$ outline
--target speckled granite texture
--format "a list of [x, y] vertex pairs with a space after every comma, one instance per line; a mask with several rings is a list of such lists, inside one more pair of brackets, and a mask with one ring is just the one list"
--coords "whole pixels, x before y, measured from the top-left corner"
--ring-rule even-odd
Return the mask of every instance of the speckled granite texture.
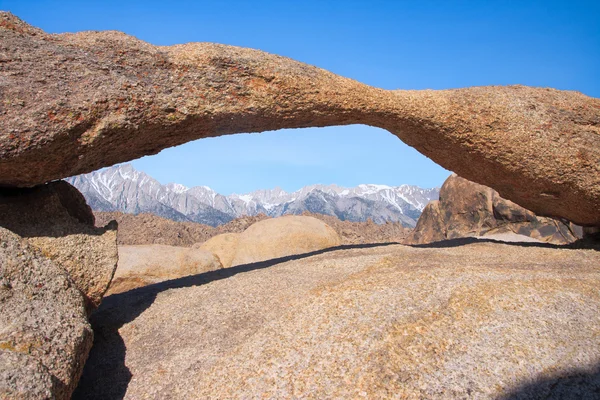
[[592, 250], [557, 249], [545, 244], [503, 244], [484, 240], [462, 239], [430, 247], [387, 246], [336, 250], [308, 257], [239, 266], [163, 283], [106, 298], [91, 322], [98, 335], [75, 398], [87, 399], [138, 398], [167, 399], [224, 398], [387, 398], [412, 399], [501, 398], [560, 398], [561, 393], [580, 399], [600, 391], [600, 253]]

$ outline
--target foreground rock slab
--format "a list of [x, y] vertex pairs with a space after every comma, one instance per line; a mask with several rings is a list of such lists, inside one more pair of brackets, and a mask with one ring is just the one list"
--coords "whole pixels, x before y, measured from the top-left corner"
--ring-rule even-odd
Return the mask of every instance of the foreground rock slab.
[[87, 399], [124, 398], [190, 399], [203, 398], [406, 398], [410, 399], [501, 398], [591, 398], [600, 391], [600, 251], [557, 249], [545, 244], [514, 245], [463, 239], [429, 247], [390, 246], [339, 250], [285, 262], [266, 262], [239, 266], [146, 287], [106, 298], [91, 322], [98, 335], [75, 398]]
[[94, 216], [81, 193], [71, 185], [63, 181], [58, 181], [32, 188], [18, 189], [0, 189], [0, 226], [28, 239], [29, 244], [66, 271], [72, 280], [85, 296], [88, 310], [92, 310], [99, 305], [108, 287], [117, 266], [117, 226], [112, 222], [101, 228], [94, 227]]
[[0, 227], [0, 399], [69, 399], [76, 386], [92, 343], [93, 335], [87, 317], [84, 298], [66, 272], [17, 235]]
[[600, 226], [600, 100], [579, 93], [528, 87], [482, 87], [437, 91], [388, 91], [375, 88], [290, 59], [255, 50], [207, 43], [195, 43], [166, 47], [154, 46], [119, 32], [84, 32], [73, 34], [49, 35], [8, 13], [0, 16], [0, 105], [0, 185], [31, 186], [52, 180], [93, 171], [102, 167], [156, 153], [165, 148], [201, 138], [237, 133], [317, 126], [364, 124], [384, 128], [439, 164], [470, 180], [492, 187], [504, 197], [540, 215], [562, 217], [581, 225]]
[[453, 174], [444, 183], [440, 191], [440, 201], [431, 201], [424, 209], [415, 228], [402, 243], [407, 244], [420, 244], [471, 236], [494, 236], [512, 233], [544, 242], [556, 244], [568, 244], [580, 239], [583, 233], [581, 227], [556, 219], [537, 216], [532, 212], [512, 202], [500, 197], [499, 193], [488, 187], [474, 183]]

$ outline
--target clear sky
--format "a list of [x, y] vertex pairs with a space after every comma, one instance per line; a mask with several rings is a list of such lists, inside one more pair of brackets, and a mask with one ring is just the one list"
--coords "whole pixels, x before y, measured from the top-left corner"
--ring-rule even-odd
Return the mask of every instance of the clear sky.
[[[241, 1], [237, 0], [189, 1], [85, 1], [0, 0], [0, 9], [10, 11], [30, 23], [52, 33], [112, 29], [122, 31], [154, 44], [165, 45], [195, 41], [208, 41], [254, 48], [290, 57], [372, 85], [389, 89], [440, 89], [482, 85], [522, 84], [579, 91], [600, 98], [600, 1], [389, 1], [317, 0]], [[347, 126], [246, 134], [196, 141], [133, 162], [135, 167], [150, 174], [163, 183], [176, 182], [189, 186], [207, 185], [224, 194], [279, 186], [289, 191], [314, 183], [335, 183], [347, 187], [367, 182], [394, 185], [408, 183], [427, 187], [440, 186], [449, 173], [383, 130], [362, 126]]]

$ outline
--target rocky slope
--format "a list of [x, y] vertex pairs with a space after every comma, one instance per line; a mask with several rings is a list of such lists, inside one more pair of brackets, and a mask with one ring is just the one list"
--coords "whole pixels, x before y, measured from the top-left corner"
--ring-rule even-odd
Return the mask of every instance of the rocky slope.
[[407, 226], [414, 227], [419, 216], [427, 203], [438, 198], [439, 188], [423, 189], [416, 186], [405, 185], [394, 187], [383, 185], [362, 185], [352, 188], [345, 188], [334, 185], [314, 185], [305, 187], [293, 193], [289, 193], [277, 188], [272, 190], [261, 190], [242, 195], [235, 194], [224, 196], [205, 186], [189, 188], [179, 184], [172, 184], [163, 185], [145, 173], [137, 171], [129, 163], [66, 179], [82, 192], [93, 209], [106, 212], [117, 211], [136, 214], [143, 213], [150, 213], [177, 221], [191, 221], [213, 226], [217, 226], [239, 217], [263, 214], [274, 217], [290, 214], [296, 215], [309, 212], [335, 216], [342, 220], [354, 221], [358, 222], [370, 219], [377, 223], [400, 222]]
[[517, 234], [524, 238], [530, 238], [549, 243], [560, 244], [572, 243], [582, 237], [582, 228], [562, 220], [537, 216], [533, 213], [503, 198], [493, 189], [474, 183], [453, 174], [444, 183], [440, 192], [440, 200], [430, 202], [425, 209], [418, 222], [416, 227], [405, 240], [405, 244], [421, 244], [463, 237], [501, 235], [506, 233]]
[[600, 100], [575, 92], [517, 86], [478, 87], [452, 90], [390, 91], [375, 88], [290, 59], [250, 49], [207, 43], [194, 43], [164, 47], [154, 46], [119, 32], [86, 32], [51, 35], [31, 26], [9, 13], [0, 15], [0, 50], [2, 90], [0, 94], [0, 186], [30, 186], [84, 173], [158, 152], [162, 149], [196, 139], [236, 133], [316, 126], [363, 124], [384, 128], [443, 167], [470, 180], [494, 188], [502, 196], [538, 214], [565, 218], [580, 225], [600, 226]]
[[370, 220], [363, 222], [358, 222], [342, 221], [335, 217], [319, 214], [305, 212], [301, 215], [311, 216], [321, 220], [333, 228], [341, 238], [344, 245], [353, 244], [396, 243], [402, 242], [411, 230], [398, 223], [393, 223], [377, 224]]
[[99, 225], [105, 224], [112, 220], [116, 220], [118, 224], [118, 231], [117, 240], [119, 245], [127, 245], [160, 244], [178, 246], [190, 246], [195, 243], [204, 241], [214, 235], [215, 228], [202, 224], [190, 222], [178, 222], [151, 214], [125, 214], [117, 212], [95, 212], [96, 222]]
[[405, 398], [409, 399], [492, 398], [592, 398], [600, 389], [598, 370], [600, 359], [600, 295], [600, 253], [596, 251], [491, 243], [452, 242], [432, 248], [395, 245], [368, 249], [346, 249], [275, 264], [271, 262], [230, 268], [156, 285], [108, 297], [92, 320], [94, 329], [103, 333], [96, 341], [75, 398], [80, 399], [127, 398]]
[[[253, 224], [269, 217], [263, 214], [250, 217], [244, 217], [238, 218], [218, 227], [214, 227], [190, 222], [177, 222], [151, 214], [125, 214], [117, 212], [95, 212], [96, 222], [98, 226], [103, 226], [113, 220], [117, 220], [119, 228], [117, 241], [121, 245], [164, 244], [165, 245], [189, 247], [197, 243], [201, 243], [217, 235], [227, 233], [241, 233]], [[372, 221], [360, 222], [341, 221], [336, 217], [305, 212], [303, 215], [314, 217], [323, 221], [333, 228], [342, 239], [342, 244], [360, 244], [401, 242], [408, 234], [410, 230], [397, 223], [376, 224]]]

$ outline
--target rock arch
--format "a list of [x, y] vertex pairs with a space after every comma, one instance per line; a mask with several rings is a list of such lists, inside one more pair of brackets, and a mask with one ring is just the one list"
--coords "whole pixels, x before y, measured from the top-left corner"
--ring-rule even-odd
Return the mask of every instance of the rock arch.
[[539, 214], [566, 218], [581, 225], [600, 226], [600, 100], [575, 92], [518, 86], [502, 87], [478, 87], [454, 90], [390, 91], [375, 88], [290, 59], [255, 50], [207, 43], [195, 43], [166, 47], [154, 46], [119, 32], [87, 32], [53, 35], [32, 27], [9, 13], [0, 13], [0, 186], [31, 186], [159, 152], [165, 148], [196, 139], [235, 133], [333, 125], [364, 124], [384, 128], [434, 161], [468, 179], [494, 188], [503, 196]]

